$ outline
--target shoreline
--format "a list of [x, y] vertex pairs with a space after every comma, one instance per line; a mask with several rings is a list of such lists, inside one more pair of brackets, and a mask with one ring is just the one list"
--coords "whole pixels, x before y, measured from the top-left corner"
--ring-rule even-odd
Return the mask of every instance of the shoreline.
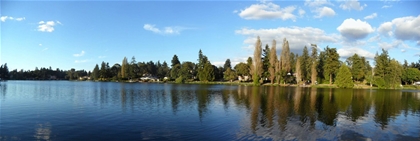
[[[82, 80], [4, 80], [0, 82], [15, 81], [64, 81], [85, 82], [106, 82], [127, 83], [159, 83], [164, 84], [162, 83], [177, 84], [190, 84], [211, 85], [233, 85], [252, 86], [256, 86], [251, 82], [243, 82], [215, 81], [209, 82], [193, 81], [181, 83], [177, 83], [174, 81], [147, 81], [149, 82], [136, 81], [130, 82], [132, 81], [102, 81]], [[257, 86], [271, 86], [292, 87], [299, 87], [306, 88], [304, 87], [313, 88], [339, 88], [334, 84], [331, 85], [329, 84], [306, 85], [288, 84], [284, 84], [272, 83], [274, 84], [268, 83], [264, 83]], [[420, 86], [414, 85], [402, 85], [402, 87], [401, 88], [389, 89], [383, 89], [386, 90], [420, 90]], [[370, 87], [370, 85], [366, 85], [354, 84], [356, 85], [352, 88], [348, 88], [351, 89], [380, 89], [377, 87]]]

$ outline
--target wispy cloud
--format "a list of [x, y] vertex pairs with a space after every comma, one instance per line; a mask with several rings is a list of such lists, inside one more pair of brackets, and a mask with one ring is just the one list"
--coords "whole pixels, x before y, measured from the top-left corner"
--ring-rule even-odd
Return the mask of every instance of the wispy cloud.
[[332, 17], [336, 15], [335, 11], [331, 8], [325, 6], [321, 8], [317, 8], [315, 11], [315, 13], [316, 13], [318, 14], [313, 17], [317, 18], [328, 17]]
[[357, 0], [347, 0], [349, 1], [345, 1], [340, 5], [340, 9], [341, 8], [344, 10], [353, 10], [351, 9], [360, 11], [363, 10], [366, 6], [367, 8], [367, 4], [361, 5], [359, 1]]
[[99, 59], [106, 58], [106, 56], [98, 56]]
[[294, 21], [296, 20], [296, 16], [292, 13], [296, 10], [296, 6], [289, 6], [282, 8], [278, 5], [271, 2], [261, 1], [260, 3], [251, 5], [243, 10], [240, 11], [238, 15], [242, 18], [248, 20], [252, 20], [271, 19], [279, 19], [286, 20], [290, 19]]
[[77, 54], [73, 54], [74, 57], [79, 57], [84, 55], [85, 53], [85, 51], [81, 51], [81, 53]]
[[62, 25], [61, 22], [57, 21], [51, 21], [43, 22], [45, 21], [41, 21], [37, 24], [39, 24], [38, 27], [38, 31], [45, 32], [53, 32], [55, 30], [54, 27], [55, 26], [59, 24]]
[[48, 50], [48, 48], [44, 48], [42, 51], [42, 52]]
[[10, 20], [21, 21], [25, 20], [25, 17], [20, 17], [18, 18], [6, 16], [1, 16], [0, 19], [2, 22], [6, 22], [6, 20]]
[[374, 14], [369, 15], [363, 18], [367, 20], [368, 19], [373, 19], [377, 17], [377, 13], [372, 13]]
[[386, 5], [382, 6], [382, 9], [391, 8], [393, 6], [391, 5]]
[[142, 27], [146, 30], [151, 31], [158, 34], [165, 34], [169, 35], [170, 34], [180, 34], [180, 32], [184, 30], [189, 29], [189, 28], [182, 27], [178, 26], [171, 26], [160, 29], [156, 27], [154, 26], [156, 25], [150, 24], [146, 24]]
[[39, 46], [42, 46], [42, 44], [39, 44]]

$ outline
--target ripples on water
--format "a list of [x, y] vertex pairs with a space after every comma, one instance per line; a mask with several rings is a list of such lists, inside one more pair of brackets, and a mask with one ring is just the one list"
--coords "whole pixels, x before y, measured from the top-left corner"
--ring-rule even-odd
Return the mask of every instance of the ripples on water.
[[260, 87], [221, 85], [191, 85], [139, 83], [87, 82], [50, 81], [9, 81], [0, 83], [1, 118], [0, 123], [0, 140], [420, 140], [420, 92], [416, 90], [381, 90], [325, 89], [264, 86]]

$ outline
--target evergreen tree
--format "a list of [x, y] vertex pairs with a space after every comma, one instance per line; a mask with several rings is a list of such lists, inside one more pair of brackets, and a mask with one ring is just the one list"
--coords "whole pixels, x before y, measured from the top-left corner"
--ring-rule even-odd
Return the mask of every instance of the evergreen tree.
[[310, 80], [311, 74], [311, 70], [310, 72], [311, 68], [311, 59], [309, 55], [307, 47], [305, 46], [303, 50], [303, 51], [300, 62], [301, 66], [301, 75], [303, 80], [305, 81]]
[[181, 65], [177, 55], [174, 55], [171, 61], [172, 65], [171, 63], [171, 69], [170, 73], [171, 79], [177, 79], [180, 75]]
[[202, 60], [204, 64], [203, 68], [199, 69], [198, 76], [199, 74], [199, 80], [203, 82], [207, 82], [212, 81], [215, 79], [215, 73], [213, 65], [208, 60], [206, 56], [203, 56]]
[[106, 79], [107, 77], [106, 63], [104, 62], [101, 63], [100, 74], [100, 78], [102, 81]]
[[5, 64], [0, 66], [0, 76], [1, 80], [9, 80], [10, 78], [9, 70], [6, 62]]
[[326, 54], [326, 61], [323, 67], [324, 71], [325, 74], [329, 76], [329, 84], [331, 85], [336, 74], [339, 68], [340, 64], [339, 59], [339, 55], [336, 50], [336, 48], [330, 48], [327, 46], [325, 50]]
[[388, 78], [389, 76], [389, 81], [387, 81], [389, 84], [390, 88], [391, 88], [395, 89], [401, 85], [401, 76], [403, 72], [403, 70], [402, 66], [399, 62], [394, 59], [392, 59], [390, 63], [390, 69], [389, 74]]
[[96, 64], [92, 72], [92, 76], [91, 76], [93, 80], [98, 80], [99, 76], [99, 68], [98, 64]]
[[138, 68], [137, 63], [134, 56], [133, 56], [129, 65], [127, 66], [129, 66], [128, 69], [129, 69], [128, 72], [128, 77], [132, 79], [135, 78], [137, 78], [138, 74]]
[[172, 65], [171, 63], [171, 67], [176, 66], [174, 65], [180, 64], [180, 62], [177, 55], [174, 55], [171, 61]]
[[262, 76], [261, 76], [264, 80], [270, 76], [269, 70], [270, 64], [270, 58], [269, 53], [270, 55], [270, 49], [267, 43], [266, 45], [262, 52]]
[[390, 59], [388, 55], [388, 51], [387, 51], [383, 49], [382, 50], [381, 56], [380, 54], [379, 56], [377, 52], [376, 55], [374, 59], [375, 60], [374, 79], [374, 83], [380, 88], [388, 88], [390, 87], [389, 82], [390, 80], [389, 73], [392, 71], [390, 67]]
[[319, 83], [325, 83], [326, 81], [326, 77], [324, 75], [324, 70], [323, 68], [325, 64], [326, 60], [326, 53], [325, 51], [321, 51], [319, 54], [318, 58], [317, 69], [318, 74], [317, 75], [320, 81]]
[[342, 64], [338, 71], [337, 76], [335, 83], [338, 86], [336, 87], [343, 88], [353, 88], [354, 86], [352, 78], [352, 74], [351, 74], [350, 70], [347, 65], [343, 64]]
[[251, 78], [253, 74], [252, 72], [253, 62], [252, 57], [248, 57], [247, 61], [247, 65], [249, 70], [248, 71], [249, 77]]
[[362, 58], [357, 55], [359, 54], [354, 54], [353, 56], [346, 59], [348, 66], [350, 66], [352, 75], [353, 75], [353, 79], [357, 81], [361, 81], [364, 78], [365, 74], [365, 69], [366, 65], [364, 63], [366, 62], [363, 62]]
[[225, 72], [228, 68], [232, 69], [231, 64], [231, 63], [230, 59], [227, 59], [224, 64], [223, 69]]
[[301, 75], [302, 74], [301, 71], [302, 73], [301, 69], [302, 71], [301, 66], [302, 66], [300, 62], [301, 62], [302, 58], [303, 57], [299, 57], [297, 54], [296, 58], [297, 58], [296, 65], [295, 69], [296, 67], [296, 83], [299, 84], [300, 84], [302, 78]]

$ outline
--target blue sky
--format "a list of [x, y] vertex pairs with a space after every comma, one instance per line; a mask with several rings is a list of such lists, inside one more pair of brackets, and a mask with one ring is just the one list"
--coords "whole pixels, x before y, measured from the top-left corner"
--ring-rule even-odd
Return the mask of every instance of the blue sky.
[[199, 48], [215, 65], [223, 65], [224, 61], [229, 58], [234, 65], [239, 62], [245, 62], [246, 58], [252, 55], [256, 37], [260, 36], [263, 44], [270, 44], [273, 39], [277, 40], [277, 51], [279, 55], [283, 38], [288, 40], [292, 51], [301, 54], [303, 47], [316, 43], [321, 51], [327, 46], [336, 48], [343, 59], [356, 53], [370, 59], [383, 48], [389, 51], [390, 56], [400, 61], [418, 62], [420, 53], [420, 11], [418, 7], [420, 2], [414, 1], [354, 1], [231, 1], [227, 2], [215, 1], [135, 1], [117, 2], [99, 1], [83, 2], [71, 1], [61, 2], [1, 1], [1, 64], [7, 63], [10, 70], [17, 69], [32, 70], [36, 67], [49, 67], [67, 70], [72, 68], [90, 70], [102, 61], [109, 62], [111, 66], [116, 63], [120, 63], [126, 56], [130, 62], [132, 56], [136, 56], [136, 61], [160, 61], [169, 63], [175, 53], [181, 61], [188, 61], [197, 62]]

